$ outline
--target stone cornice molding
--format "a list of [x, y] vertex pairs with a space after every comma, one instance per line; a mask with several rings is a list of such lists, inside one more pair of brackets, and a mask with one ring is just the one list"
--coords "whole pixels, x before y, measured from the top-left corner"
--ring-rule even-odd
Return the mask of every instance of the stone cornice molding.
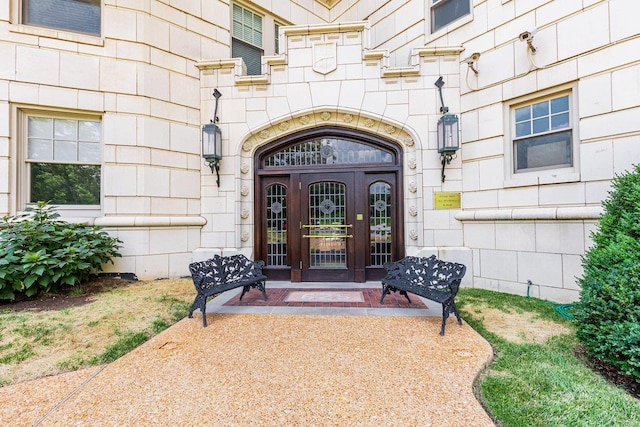
[[[382, 49], [368, 49], [365, 35], [362, 44], [362, 59], [367, 66], [376, 66], [380, 68], [380, 78], [418, 77], [421, 72], [421, 58], [441, 56], [456, 56], [465, 50], [463, 46], [437, 46], [413, 48], [411, 56], [411, 64], [407, 66], [391, 66], [389, 51]], [[271, 83], [271, 67], [276, 66], [285, 67], [288, 63], [288, 57], [286, 52], [279, 55], [266, 56], [262, 57], [262, 68], [265, 74], [255, 75], [247, 75], [242, 58], [231, 58], [197, 62], [195, 66], [201, 71], [214, 71], [226, 68], [232, 68], [234, 75], [234, 83], [239, 86], [256, 85], [266, 85]], [[353, 33], [365, 32], [369, 30], [369, 21], [353, 21], [328, 24], [290, 26], [281, 28], [283, 37], [299, 37], [314, 36], [324, 34]]]
[[413, 49], [414, 54], [421, 57], [432, 56], [458, 55], [465, 50], [463, 46], [434, 46], [432, 47], [422, 47]]
[[223, 59], [204, 61], [197, 62], [195, 65], [199, 70], [206, 70], [228, 68], [233, 68], [241, 64], [242, 59], [236, 58], [231, 58], [227, 59]]
[[200, 216], [111, 216], [96, 218], [93, 225], [104, 227], [115, 227], [119, 228], [126, 227], [187, 227], [191, 226], [196, 227], [200, 227], [206, 224], [206, 219]]
[[602, 206], [586, 206], [584, 207], [568, 207], [546, 208], [526, 208], [504, 209], [470, 210], [464, 210], [455, 214], [455, 219], [461, 221], [510, 221], [521, 220], [525, 221], [540, 220], [598, 220], [603, 212]]
[[355, 32], [362, 31], [368, 28], [369, 23], [366, 21], [354, 21], [352, 22], [344, 22], [332, 24], [306, 25], [293, 26], [283, 27], [282, 30], [284, 36], [296, 36], [317, 34]]

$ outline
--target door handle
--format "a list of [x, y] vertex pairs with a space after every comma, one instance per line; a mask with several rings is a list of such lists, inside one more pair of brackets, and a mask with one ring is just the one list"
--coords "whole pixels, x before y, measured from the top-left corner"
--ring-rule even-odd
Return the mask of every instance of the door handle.
[[301, 226], [304, 228], [350, 228], [354, 226], [352, 224], [342, 225], [332, 225], [334, 224], [319, 225], [305, 224]]
[[353, 235], [341, 234], [310, 234], [312, 235], [307, 234], [306, 235], [302, 235], [303, 238], [353, 238]]

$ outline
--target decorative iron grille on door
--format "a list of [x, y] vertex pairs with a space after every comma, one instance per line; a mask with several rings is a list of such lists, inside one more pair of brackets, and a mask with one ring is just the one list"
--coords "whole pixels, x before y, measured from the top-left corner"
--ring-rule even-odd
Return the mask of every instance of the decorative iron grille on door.
[[266, 192], [267, 240], [267, 261], [268, 265], [281, 266], [287, 266], [287, 190], [285, 186], [280, 184], [276, 184], [267, 187]]
[[357, 164], [391, 164], [394, 159], [393, 153], [364, 144], [335, 138], [319, 138], [285, 148], [265, 158], [265, 167], [300, 166], [329, 165]]
[[350, 225], [346, 224], [346, 186], [341, 183], [324, 181], [310, 185], [309, 190], [309, 224], [303, 225], [308, 231], [303, 237], [310, 239], [309, 252], [309, 259], [310, 267], [327, 267], [336, 268], [347, 267], [346, 239], [351, 237], [348, 233]]
[[370, 242], [370, 265], [383, 265], [384, 263], [392, 261], [392, 239], [391, 194], [391, 186], [383, 182], [376, 182], [369, 187], [369, 220]]

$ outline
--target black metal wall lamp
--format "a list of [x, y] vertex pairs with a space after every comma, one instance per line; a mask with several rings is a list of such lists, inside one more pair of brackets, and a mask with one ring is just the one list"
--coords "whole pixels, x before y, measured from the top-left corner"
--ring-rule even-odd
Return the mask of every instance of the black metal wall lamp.
[[444, 172], [446, 164], [450, 164], [451, 161], [455, 156], [456, 151], [460, 148], [459, 133], [459, 123], [457, 115], [449, 114], [449, 109], [444, 104], [442, 92], [442, 87], [445, 83], [441, 75], [434, 85], [438, 87], [441, 103], [440, 111], [443, 115], [439, 119], [437, 123], [437, 139], [438, 151], [442, 166], [441, 178], [443, 183], [445, 180], [445, 176]]
[[218, 105], [218, 100], [222, 95], [216, 88], [213, 93], [215, 99], [215, 106], [213, 119], [209, 123], [202, 126], [202, 156], [210, 168], [212, 173], [215, 171], [217, 179], [215, 180], [219, 188], [220, 185], [220, 175], [219, 177], [220, 162], [222, 158], [222, 135], [220, 127], [216, 124], [219, 120], [217, 115]]

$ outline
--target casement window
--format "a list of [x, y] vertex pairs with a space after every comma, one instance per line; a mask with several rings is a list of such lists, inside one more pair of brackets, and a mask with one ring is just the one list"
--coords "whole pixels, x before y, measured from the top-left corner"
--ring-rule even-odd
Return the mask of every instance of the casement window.
[[261, 74], [261, 58], [263, 54], [263, 17], [256, 13], [237, 4], [233, 4], [232, 9], [232, 55], [235, 59], [240, 57], [244, 59], [247, 69], [247, 75], [257, 75]]
[[572, 167], [574, 163], [574, 138], [572, 126], [572, 102], [570, 93], [563, 93], [512, 107], [513, 163], [513, 173], [519, 173], [540, 170]]
[[458, 19], [471, 13], [471, 9], [470, 0], [432, 0], [431, 9], [431, 31], [432, 33]]
[[25, 25], [29, 25], [80, 33], [96, 36], [100, 36], [101, 32], [101, 0], [21, 0], [21, 23]]
[[36, 112], [23, 114], [24, 144], [23, 197], [25, 203], [35, 203], [39, 201], [45, 201], [55, 205], [95, 208], [99, 207], [101, 200], [101, 122], [99, 117], [54, 115]]

